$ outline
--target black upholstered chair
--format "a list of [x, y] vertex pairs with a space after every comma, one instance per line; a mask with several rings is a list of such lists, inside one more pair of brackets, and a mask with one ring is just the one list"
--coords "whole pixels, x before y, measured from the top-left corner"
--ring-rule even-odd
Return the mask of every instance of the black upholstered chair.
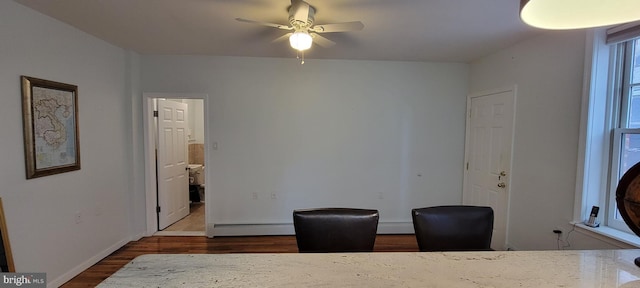
[[293, 218], [297, 244], [299, 252], [369, 252], [373, 251], [377, 230], [379, 215], [378, 210], [347, 208], [315, 208], [317, 209], [293, 210]]
[[440, 206], [412, 209], [412, 216], [416, 237], [420, 251], [477, 251], [490, 250], [493, 227], [494, 213], [492, 207], [456, 205], [458, 206]]

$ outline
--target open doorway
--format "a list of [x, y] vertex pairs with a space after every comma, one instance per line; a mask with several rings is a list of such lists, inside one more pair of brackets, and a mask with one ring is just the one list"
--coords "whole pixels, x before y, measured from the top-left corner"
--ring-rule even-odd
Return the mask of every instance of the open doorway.
[[144, 98], [147, 102], [144, 113], [146, 119], [145, 128], [145, 141], [147, 197], [147, 235], [202, 236], [206, 236], [206, 214], [207, 206], [205, 153], [206, 147], [205, 138], [205, 95], [197, 94], [145, 93]]

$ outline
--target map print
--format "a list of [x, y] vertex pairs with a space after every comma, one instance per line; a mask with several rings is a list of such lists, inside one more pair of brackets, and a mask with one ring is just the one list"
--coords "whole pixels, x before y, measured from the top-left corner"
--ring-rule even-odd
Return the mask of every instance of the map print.
[[33, 99], [35, 154], [36, 169], [45, 169], [51, 167], [68, 165], [76, 163], [75, 130], [75, 125], [74, 121], [75, 117], [74, 98], [73, 92], [56, 90], [34, 86], [32, 91]]

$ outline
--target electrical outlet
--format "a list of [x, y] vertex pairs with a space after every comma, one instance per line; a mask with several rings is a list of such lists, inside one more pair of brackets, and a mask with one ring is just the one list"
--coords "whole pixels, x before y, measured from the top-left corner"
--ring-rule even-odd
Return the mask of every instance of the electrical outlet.
[[271, 199], [277, 199], [277, 195], [276, 192], [271, 192]]
[[252, 195], [252, 199], [257, 200], [258, 198], [258, 193], [257, 192], [253, 192]]

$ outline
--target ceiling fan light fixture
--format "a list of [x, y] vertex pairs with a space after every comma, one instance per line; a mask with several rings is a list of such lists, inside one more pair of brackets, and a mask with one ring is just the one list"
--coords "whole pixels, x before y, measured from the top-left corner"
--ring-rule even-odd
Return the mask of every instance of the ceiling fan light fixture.
[[640, 20], [640, 14], [637, 0], [609, 0], [605, 1], [601, 0], [521, 0], [520, 17], [527, 24], [534, 27], [554, 30], [587, 28], [605, 26], [630, 22]]
[[295, 31], [289, 38], [289, 40], [291, 47], [299, 51], [303, 51], [308, 49], [311, 47], [312, 43], [312, 38], [310, 34], [304, 31]]

